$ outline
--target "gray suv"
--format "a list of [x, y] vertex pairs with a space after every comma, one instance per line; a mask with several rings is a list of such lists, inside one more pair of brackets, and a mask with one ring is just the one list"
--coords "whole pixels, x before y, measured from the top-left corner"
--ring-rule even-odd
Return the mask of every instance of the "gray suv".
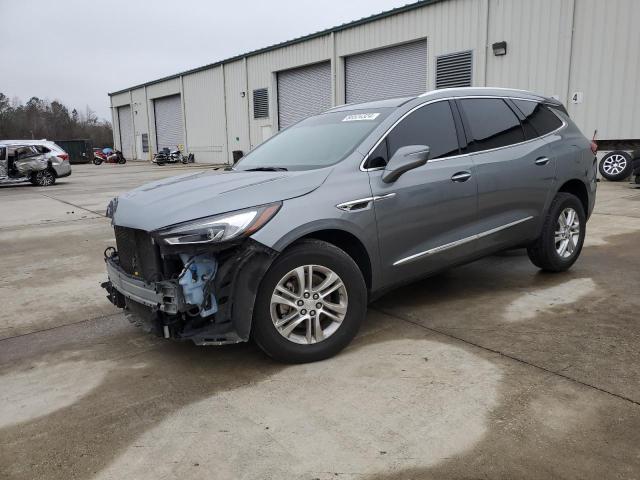
[[254, 340], [270, 357], [289, 362], [317, 361], [335, 354], [347, 345], [356, 334], [370, 302], [384, 292], [420, 278], [508, 248], [525, 247], [534, 266], [556, 273], [568, 269], [578, 258], [585, 238], [585, 225], [595, 203], [596, 160], [590, 144], [557, 101], [524, 91], [482, 88], [435, 90], [420, 96], [340, 106], [287, 128], [252, 151], [229, 171], [192, 173], [142, 186], [113, 200], [106, 211], [115, 228], [116, 247], [104, 251], [109, 280], [103, 284], [111, 301], [135, 323], [169, 339], [190, 340], [201, 346]]

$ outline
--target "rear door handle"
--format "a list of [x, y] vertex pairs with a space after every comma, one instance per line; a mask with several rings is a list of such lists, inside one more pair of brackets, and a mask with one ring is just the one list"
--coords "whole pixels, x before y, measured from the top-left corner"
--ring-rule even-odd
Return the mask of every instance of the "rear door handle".
[[535, 164], [540, 166], [545, 165], [549, 162], [549, 158], [547, 157], [540, 157], [535, 160]]
[[457, 182], [464, 182], [471, 178], [471, 172], [467, 171], [462, 171], [454, 174], [451, 178], [452, 181]]

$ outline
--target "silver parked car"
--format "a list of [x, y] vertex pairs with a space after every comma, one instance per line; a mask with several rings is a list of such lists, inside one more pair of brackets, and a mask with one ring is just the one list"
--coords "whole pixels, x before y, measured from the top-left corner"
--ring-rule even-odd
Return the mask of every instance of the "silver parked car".
[[28, 181], [37, 186], [49, 186], [54, 184], [57, 179], [71, 175], [71, 168], [68, 154], [53, 142], [42, 140], [2, 140], [0, 144], [0, 184], [24, 182]]
[[115, 227], [116, 247], [104, 252], [109, 280], [103, 284], [114, 304], [125, 309], [131, 320], [162, 336], [207, 345], [254, 340], [268, 355], [286, 362], [316, 361], [336, 354], [352, 340], [364, 318], [368, 302], [384, 292], [420, 278], [508, 248], [525, 247], [534, 266], [554, 273], [566, 270], [577, 260], [584, 242], [586, 222], [594, 206], [596, 189], [596, 160], [590, 144], [557, 101], [523, 91], [482, 88], [436, 90], [420, 96], [341, 106], [307, 119], [277, 134], [250, 153], [229, 171], [193, 173], [145, 185], [111, 201], [107, 213]]

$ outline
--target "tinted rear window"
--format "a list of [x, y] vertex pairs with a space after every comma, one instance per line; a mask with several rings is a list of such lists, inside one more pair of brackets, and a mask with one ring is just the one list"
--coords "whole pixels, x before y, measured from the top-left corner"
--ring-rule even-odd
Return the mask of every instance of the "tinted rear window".
[[514, 103], [524, 116], [523, 125], [528, 139], [544, 135], [557, 129], [562, 125], [562, 121], [546, 106], [537, 102], [520, 100], [513, 100]]
[[471, 151], [477, 151], [503, 147], [524, 141], [524, 135], [522, 127], [518, 118], [504, 100], [491, 98], [480, 98], [476, 99], [463, 99], [459, 101], [460, 105], [469, 125], [472, 142], [470, 146]]
[[450, 106], [448, 101], [442, 101], [429, 104], [416, 110], [399, 123], [388, 135], [388, 147], [389, 159], [401, 147], [411, 145], [425, 145], [430, 147], [430, 158], [434, 159], [459, 154], [459, 149], [455, 125]]

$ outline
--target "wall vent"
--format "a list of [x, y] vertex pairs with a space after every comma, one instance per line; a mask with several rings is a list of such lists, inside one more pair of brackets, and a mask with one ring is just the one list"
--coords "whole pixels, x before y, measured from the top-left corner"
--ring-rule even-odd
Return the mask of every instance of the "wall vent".
[[437, 57], [436, 62], [436, 89], [458, 87], [468, 87], [472, 86], [472, 50], [462, 52], [444, 55]]
[[269, 118], [269, 109], [268, 88], [261, 88], [253, 91], [253, 107], [254, 119], [265, 118]]

